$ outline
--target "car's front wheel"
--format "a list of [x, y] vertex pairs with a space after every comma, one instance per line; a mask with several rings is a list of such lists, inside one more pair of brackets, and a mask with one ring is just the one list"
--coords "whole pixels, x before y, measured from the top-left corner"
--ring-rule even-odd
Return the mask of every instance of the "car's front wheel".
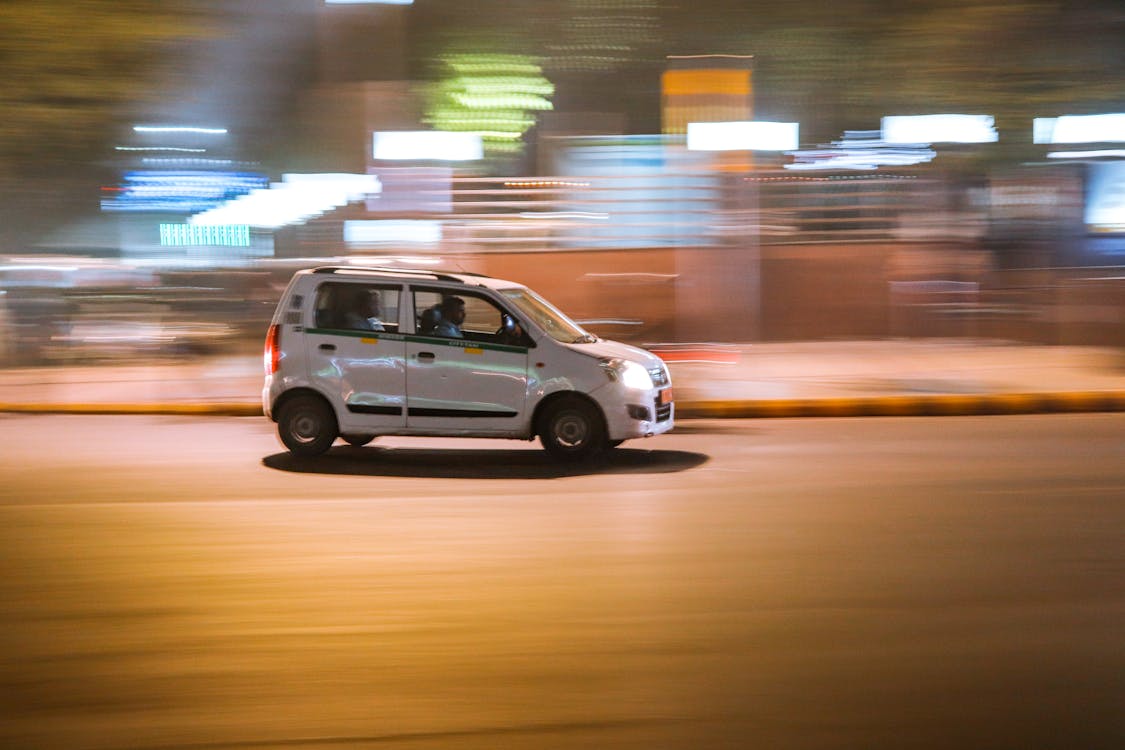
[[538, 431], [541, 443], [546, 451], [554, 457], [562, 460], [577, 461], [590, 458], [602, 452], [608, 446], [605, 423], [597, 407], [584, 399], [576, 397], [563, 397], [548, 406], [540, 419]]
[[278, 428], [281, 441], [293, 454], [301, 456], [317, 456], [328, 450], [338, 435], [338, 428], [335, 416], [329, 404], [319, 397], [307, 394], [296, 396], [284, 403], [278, 415]]

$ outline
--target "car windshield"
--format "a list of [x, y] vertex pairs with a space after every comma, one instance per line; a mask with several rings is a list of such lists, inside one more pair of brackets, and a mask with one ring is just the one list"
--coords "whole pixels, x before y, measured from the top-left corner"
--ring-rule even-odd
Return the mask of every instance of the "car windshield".
[[591, 343], [598, 341], [596, 337], [588, 333], [551, 304], [527, 288], [512, 288], [499, 291], [517, 309], [555, 340], [565, 343]]

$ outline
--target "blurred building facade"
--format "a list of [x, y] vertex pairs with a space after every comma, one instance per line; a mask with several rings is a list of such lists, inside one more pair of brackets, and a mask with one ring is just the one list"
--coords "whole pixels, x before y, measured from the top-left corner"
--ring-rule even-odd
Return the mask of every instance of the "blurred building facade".
[[[687, 149], [684, 135], [689, 122], [742, 122], [755, 118], [754, 60], [744, 55], [667, 56], [652, 91], [661, 113], [661, 134], [632, 134], [623, 111], [554, 110], [535, 114], [537, 125], [524, 136], [527, 158], [500, 175], [474, 164], [427, 159], [380, 161], [373, 154], [373, 132], [426, 130], [426, 94], [409, 65], [410, 6], [317, 4], [305, 18], [311, 30], [311, 71], [284, 123], [283, 157], [275, 163], [258, 163], [257, 139], [233, 130], [209, 132], [122, 134], [122, 147], [162, 146], [168, 152], [118, 151], [122, 179], [101, 197], [113, 224], [102, 253], [173, 268], [264, 268], [267, 261], [286, 272], [296, 265], [343, 258], [373, 262], [438, 263], [526, 281], [605, 334], [632, 340], [774, 340], [900, 336], [979, 336], [1053, 341], [1121, 341], [1125, 327], [1119, 268], [1125, 255], [1125, 162], [1119, 153], [1054, 160], [1044, 145], [1040, 158], [997, 166], [989, 144], [927, 147], [929, 161], [904, 165], [804, 164], [808, 169], [791, 169], [802, 157], [792, 153], [698, 152]], [[371, 177], [379, 189], [345, 191], [343, 199], [274, 225], [193, 223], [203, 211], [257, 192], [282, 191], [286, 175]], [[72, 252], [80, 248], [63, 238], [53, 248]]]

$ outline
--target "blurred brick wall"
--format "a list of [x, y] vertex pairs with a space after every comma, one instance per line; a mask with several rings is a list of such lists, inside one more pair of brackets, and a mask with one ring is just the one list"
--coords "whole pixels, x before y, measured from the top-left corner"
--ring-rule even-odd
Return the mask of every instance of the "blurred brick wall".
[[[462, 269], [527, 284], [578, 321], [617, 321], [586, 324], [589, 329], [603, 336], [631, 342], [733, 342], [803, 340], [954, 337], [998, 339], [1054, 344], [1125, 346], [1125, 281], [1104, 270], [1040, 269], [1015, 273], [993, 269], [988, 253], [969, 245], [872, 243], [856, 244], [765, 245], [759, 249], [730, 247], [480, 253], [452, 256]], [[920, 282], [921, 292], [901, 293], [902, 283]]]

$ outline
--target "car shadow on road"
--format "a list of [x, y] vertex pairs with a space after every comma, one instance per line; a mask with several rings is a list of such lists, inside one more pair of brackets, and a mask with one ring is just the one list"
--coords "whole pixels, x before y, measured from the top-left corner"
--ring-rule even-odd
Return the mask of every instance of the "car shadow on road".
[[711, 458], [704, 454], [683, 451], [618, 448], [592, 461], [579, 463], [558, 462], [539, 450], [489, 450], [398, 448], [377, 446], [358, 448], [337, 445], [322, 456], [308, 458], [281, 453], [265, 457], [262, 464], [275, 470], [299, 473], [362, 476], [475, 479], [547, 479], [575, 476], [627, 474], [655, 474], [685, 471], [702, 465]]

